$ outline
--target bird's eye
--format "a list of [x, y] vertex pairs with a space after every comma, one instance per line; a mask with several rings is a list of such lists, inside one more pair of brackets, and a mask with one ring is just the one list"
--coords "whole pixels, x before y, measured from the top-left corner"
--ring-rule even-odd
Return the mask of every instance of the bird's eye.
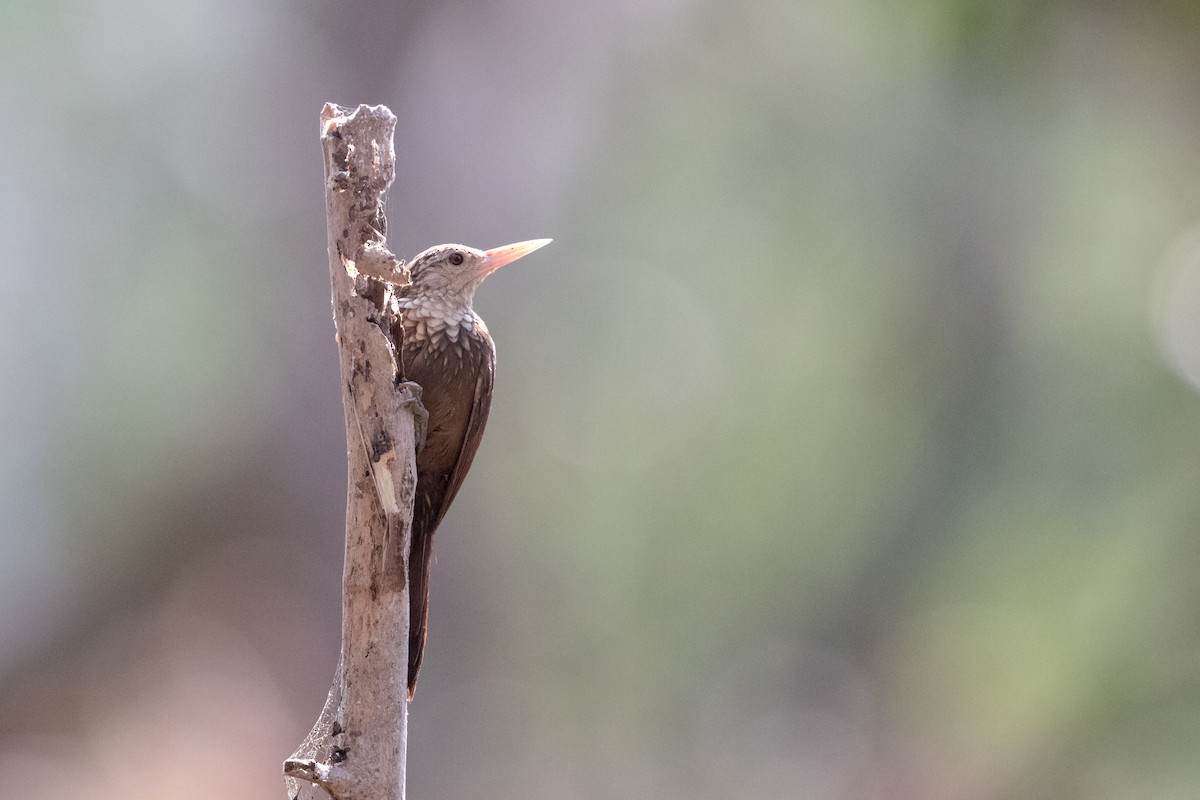
[[449, 255], [448, 259], [451, 264], [457, 266], [462, 264], [464, 260], [464, 256], [458, 252], [454, 252]]

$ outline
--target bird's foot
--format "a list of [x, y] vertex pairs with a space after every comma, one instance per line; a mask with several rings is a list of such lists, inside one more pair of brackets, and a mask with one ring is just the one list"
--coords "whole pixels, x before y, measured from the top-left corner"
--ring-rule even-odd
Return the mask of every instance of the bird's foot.
[[421, 401], [422, 393], [422, 387], [414, 381], [403, 381], [397, 384], [397, 389], [402, 394], [401, 407], [406, 406], [412, 411], [414, 419], [415, 449], [419, 453], [425, 446], [429, 415]]

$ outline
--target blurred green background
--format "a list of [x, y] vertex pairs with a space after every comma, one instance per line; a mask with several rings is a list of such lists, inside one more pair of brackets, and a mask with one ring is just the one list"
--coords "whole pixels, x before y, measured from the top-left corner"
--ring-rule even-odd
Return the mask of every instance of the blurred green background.
[[486, 246], [551, 235], [555, 244], [488, 281], [476, 299], [500, 349], [493, 418], [469, 480], [437, 538], [428, 652], [410, 724], [409, 797], [944, 800], [1200, 798], [1200, 228], [1200, 6], [1174, 0], [1141, 3], [825, 0], [547, 2], [4, 2], [0, 4], [0, 271], [0, 769], [6, 798], [283, 797], [280, 765], [316, 719], [337, 660], [344, 495], [344, 438], [329, 306], [318, 115], [323, 102], [388, 104], [397, 114], [398, 179], [389, 199], [391, 247], [405, 257], [442, 240]]

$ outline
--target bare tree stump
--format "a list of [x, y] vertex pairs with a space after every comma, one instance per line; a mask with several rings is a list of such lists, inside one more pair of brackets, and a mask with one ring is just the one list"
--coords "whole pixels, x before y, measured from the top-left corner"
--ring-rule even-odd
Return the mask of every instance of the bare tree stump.
[[385, 284], [407, 284], [408, 272], [386, 247], [383, 195], [394, 179], [393, 135], [396, 119], [385, 106], [360, 106], [354, 111], [327, 103], [321, 114], [321, 139], [324, 152], [331, 287], [347, 433], [348, 480], [341, 659], [323, 712], [304, 742], [284, 764], [289, 798], [332, 798], [336, 800], [404, 800], [407, 735], [407, 678], [409, 618], [408, 563], [415, 482], [415, 409], [419, 409], [419, 387], [397, 383], [397, 363], [388, 334], [392, 320], [384, 304]]

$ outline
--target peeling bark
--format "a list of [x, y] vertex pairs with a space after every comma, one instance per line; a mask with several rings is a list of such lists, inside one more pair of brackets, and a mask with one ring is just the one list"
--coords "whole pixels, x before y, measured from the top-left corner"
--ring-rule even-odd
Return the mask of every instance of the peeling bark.
[[[383, 195], [394, 179], [393, 135], [396, 119], [385, 106], [360, 106], [354, 111], [327, 103], [321, 114], [321, 139], [324, 152], [331, 287], [347, 435], [348, 480], [341, 659], [324, 709], [306, 740], [284, 764], [289, 798], [348, 800], [403, 800], [405, 792], [409, 607], [407, 569], [416, 476], [414, 409], [419, 408], [419, 386], [398, 383], [396, 358], [388, 334], [392, 320], [384, 304], [387, 284], [407, 284], [408, 272], [387, 248]], [[404, 558], [391, 556], [397, 548]]]

